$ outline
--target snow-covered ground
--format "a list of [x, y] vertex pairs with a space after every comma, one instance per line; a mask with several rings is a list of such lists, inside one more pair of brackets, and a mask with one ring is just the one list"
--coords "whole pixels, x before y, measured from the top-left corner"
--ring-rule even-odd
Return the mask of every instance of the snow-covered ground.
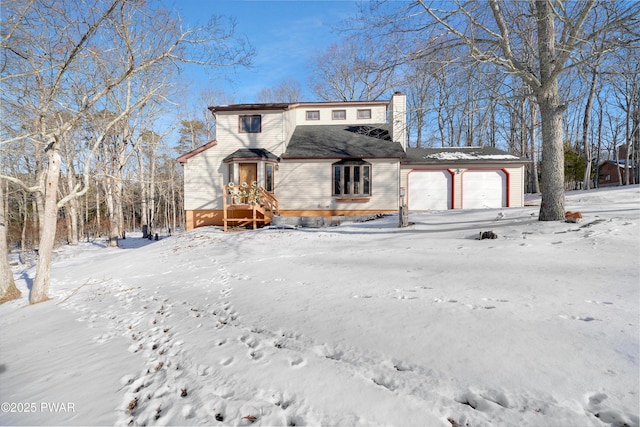
[[[15, 266], [15, 277], [24, 297], [0, 307], [0, 425], [158, 425], [523, 426], [639, 426], [640, 190], [638, 186], [567, 194], [567, 209], [581, 211], [584, 217], [579, 223], [538, 222], [536, 206], [513, 209], [438, 212], [410, 215], [411, 227], [399, 229], [397, 216], [321, 229], [266, 229], [234, 233], [206, 227], [153, 242], [129, 236], [121, 249], [105, 249], [101, 243], [60, 248], [52, 268], [51, 301], [29, 307], [26, 300], [35, 269]], [[495, 231], [498, 239], [477, 240], [481, 231]]]

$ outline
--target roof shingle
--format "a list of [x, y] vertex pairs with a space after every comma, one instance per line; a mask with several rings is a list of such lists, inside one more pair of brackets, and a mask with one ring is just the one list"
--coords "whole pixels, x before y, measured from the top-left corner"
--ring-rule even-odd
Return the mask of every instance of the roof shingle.
[[297, 126], [282, 158], [400, 158], [404, 156], [404, 152], [400, 144], [392, 141], [387, 125], [372, 125], [368, 126], [356, 125], [309, 125], [307, 126]]

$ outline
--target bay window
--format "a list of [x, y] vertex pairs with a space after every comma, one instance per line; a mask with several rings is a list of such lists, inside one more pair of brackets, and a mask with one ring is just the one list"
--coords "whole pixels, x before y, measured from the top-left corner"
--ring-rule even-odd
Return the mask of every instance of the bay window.
[[371, 164], [363, 161], [342, 161], [333, 164], [333, 196], [371, 196]]

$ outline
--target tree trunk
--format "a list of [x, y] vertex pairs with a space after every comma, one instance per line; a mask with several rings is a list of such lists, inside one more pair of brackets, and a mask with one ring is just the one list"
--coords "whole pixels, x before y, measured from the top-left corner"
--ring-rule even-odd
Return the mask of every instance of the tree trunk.
[[630, 185], [630, 153], [632, 128], [631, 111], [632, 107], [629, 101], [625, 112], [625, 158], [619, 160], [624, 160], [624, 180], [623, 178], [624, 185]]
[[67, 237], [67, 244], [71, 244], [70, 243], [72, 239], [72, 232], [71, 219], [69, 210], [68, 206], [64, 208], [63, 213], [65, 222]]
[[105, 198], [108, 214], [109, 223], [108, 242], [108, 246], [112, 248], [118, 247], [118, 241], [120, 233], [115, 204], [114, 188], [113, 177], [105, 177]]
[[44, 211], [42, 217], [41, 231], [35, 279], [32, 286], [30, 299], [30, 303], [34, 304], [45, 301], [49, 299], [48, 294], [50, 278], [50, 268], [52, 255], [55, 242], [58, 215], [57, 198], [58, 183], [60, 175], [60, 170], [61, 158], [55, 147], [50, 147], [48, 151], [48, 163], [44, 193]]
[[[79, 241], [78, 219], [79, 213], [79, 207], [78, 198], [74, 197], [67, 202], [66, 209], [69, 216], [69, 224], [70, 228], [69, 233], [69, 244], [73, 246], [77, 246]], [[74, 169], [69, 159], [67, 162], [67, 179], [68, 191], [72, 192], [76, 184]]]
[[631, 159], [634, 166], [633, 184], [637, 184], [640, 183], [640, 168], [638, 163], [640, 148], [640, 89], [636, 89], [637, 92], [634, 98], [635, 102], [633, 103], [632, 126], [631, 138], [632, 144], [632, 154]]
[[587, 190], [591, 189], [591, 185], [592, 157], [593, 157], [591, 147], [589, 140], [589, 130], [591, 118], [591, 112], [593, 101], [595, 95], [598, 72], [598, 67], [596, 66], [593, 70], [589, 94], [585, 108], [583, 123], [583, 135], [582, 135], [585, 158], [586, 163], [583, 180], [583, 188]]
[[531, 185], [532, 193], [540, 193], [538, 167], [536, 136], [537, 118], [537, 112], [536, 105], [532, 102], [530, 102], [531, 116], [531, 123], [530, 138], [531, 142], [530, 149], [530, 157], [532, 161], [531, 174]]
[[147, 200], [148, 196], [147, 191], [146, 177], [144, 171], [144, 165], [143, 158], [140, 148], [136, 151], [138, 163], [139, 182], [140, 186], [141, 212], [141, 228], [143, 231], [143, 239], [148, 237], [146, 233], [148, 229], [149, 222], [148, 221], [148, 213]]
[[623, 184], [622, 175], [620, 169], [619, 147], [614, 147], [614, 158], [616, 166], [617, 175], [618, 181], [618, 186], [624, 185]]
[[170, 181], [171, 189], [171, 197], [172, 219], [172, 229], [174, 233], [176, 230], [176, 203], [175, 180], [175, 176], [174, 172], [176, 167], [172, 164], [170, 167], [171, 175]]
[[542, 147], [543, 159], [541, 163], [541, 176], [542, 198], [539, 217], [539, 221], [556, 221], [564, 219], [565, 196], [564, 191], [564, 158], [562, 114], [557, 105], [557, 85], [555, 91], [555, 96], [548, 97], [543, 95], [538, 102], [540, 106], [542, 127]]
[[95, 220], [96, 220], [95, 226], [96, 232], [96, 237], [100, 237], [102, 235], [101, 224], [100, 200], [100, 184], [98, 178], [96, 178], [96, 216]]
[[1, 183], [0, 186], [0, 304], [20, 297], [21, 293], [15, 285], [10, 265], [8, 259], [9, 252], [8, 247], [7, 234], [8, 224], [5, 212], [5, 204], [4, 191]]
[[117, 230], [118, 236], [123, 236], [123, 232], [125, 231], [124, 212], [123, 207], [123, 198], [124, 194], [123, 187], [123, 182], [120, 174], [120, 178], [115, 181], [114, 186], [115, 190], [114, 195], [114, 203], [116, 219], [118, 225]]
[[555, 40], [556, 34], [554, 21], [555, 17], [552, 4], [546, 1], [539, 1], [535, 3], [537, 17], [538, 35], [538, 44], [541, 87], [537, 89], [536, 97], [540, 110], [542, 129], [542, 148], [543, 158], [541, 168], [541, 175], [542, 197], [539, 217], [539, 221], [556, 221], [563, 220], [565, 215], [564, 171], [563, 114], [565, 107], [560, 105], [558, 85], [558, 77], [555, 67], [556, 54], [555, 49]]
[[22, 220], [21, 241], [20, 245], [21, 255], [21, 262], [24, 263], [26, 258], [27, 233], [28, 222], [29, 218], [28, 217], [28, 205], [27, 194], [23, 192], [22, 198], [23, 196], [23, 200], [22, 207], [23, 205]]
[[602, 140], [603, 114], [603, 105], [600, 100], [600, 96], [598, 95], [599, 110], [598, 121], [598, 129], [597, 144], [596, 161], [595, 172], [594, 187], [597, 188], [599, 187], [599, 181], [600, 177], [599, 173], [600, 163], [602, 144]]
[[155, 202], [156, 196], [155, 192], [156, 188], [156, 159], [157, 141], [152, 140], [150, 144], [149, 151], [149, 173], [148, 177], [149, 183], [149, 212], [149, 225], [155, 230], [157, 225], [155, 219], [156, 206]]

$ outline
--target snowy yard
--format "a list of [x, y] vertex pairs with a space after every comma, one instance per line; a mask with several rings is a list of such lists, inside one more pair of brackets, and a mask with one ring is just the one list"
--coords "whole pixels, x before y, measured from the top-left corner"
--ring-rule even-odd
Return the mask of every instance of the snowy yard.
[[[51, 301], [34, 306], [26, 304], [34, 268], [15, 267], [15, 277], [24, 297], [0, 307], [0, 425], [177, 425], [504, 426], [639, 426], [640, 190], [638, 186], [567, 194], [567, 210], [581, 211], [584, 217], [579, 223], [542, 223], [537, 220], [538, 207], [467, 211], [448, 211], [409, 215], [412, 226], [399, 230], [397, 216], [321, 229], [267, 229], [229, 234], [207, 227], [154, 242], [133, 237], [123, 240], [124, 249], [105, 249], [101, 243], [60, 248], [52, 267]], [[477, 240], [479, 232], [491, 230], [499, 236], [494, 240]]]

